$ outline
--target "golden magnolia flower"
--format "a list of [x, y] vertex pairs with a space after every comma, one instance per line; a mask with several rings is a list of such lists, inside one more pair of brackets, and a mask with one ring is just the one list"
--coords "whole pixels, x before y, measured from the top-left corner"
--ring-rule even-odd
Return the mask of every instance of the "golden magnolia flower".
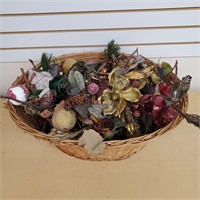
[[109, 83], [112, 87], [112, 89], [107, 88], [107, 89], [104, 90], [102, 96], [99, 97], [98, 100], [100, 104], [105, 104], [108, 106], [107, 107], [103, 109], [104, 115], [110, 115], [114, 114], [115, 116], [119, 116], [123, 111], [125, 108], [127, 104], [127, 101], [132, 102], [137, 102], [142, 95], [141, 94], [139, 89], [132, 87], [129, 86], [130, 82], [128, 78], [127, 78], [123, 75], [119, 75], [117, 72], [117, 68], [116, 68], [112, 70], [108, 77], [109, 79]]

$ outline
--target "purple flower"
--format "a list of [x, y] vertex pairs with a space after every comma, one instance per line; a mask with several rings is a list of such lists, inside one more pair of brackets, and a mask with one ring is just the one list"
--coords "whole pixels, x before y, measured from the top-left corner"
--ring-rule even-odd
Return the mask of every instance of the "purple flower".
[[87, 90], [89, 94], [93, 95], [97, 94], [99, 90], [99, 86], [95, 83], [91, 83], [87, 85]]

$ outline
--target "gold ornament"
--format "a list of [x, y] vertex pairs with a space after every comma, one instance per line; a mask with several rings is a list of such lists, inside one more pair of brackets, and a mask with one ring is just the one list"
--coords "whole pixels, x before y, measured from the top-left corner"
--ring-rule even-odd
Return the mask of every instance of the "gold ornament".
[[67, 110], [63, 108], [59, 108], [61, 109], [56, 109], [53, 114], [52, 117], [52, 124], [55, 129], [65, 132], [70, 130], [75, 126], [76, 122], [76, 113], [72, 110]]

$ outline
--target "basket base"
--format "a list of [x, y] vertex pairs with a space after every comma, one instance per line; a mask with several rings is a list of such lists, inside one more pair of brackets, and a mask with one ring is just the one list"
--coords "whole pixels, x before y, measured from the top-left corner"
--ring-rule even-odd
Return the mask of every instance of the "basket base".
[[63, 152], [73, 157], [74, 157], [85, 160], [98, 161], [108, 161], [121, 160], [126, 159], [132, 156], [139, 151], [146, 145], [144, 144], [128, 144], [117, 146], [107, 146], [104, 150], [102, 154], [98, 155], [92, 155], [92, 156], [88, 154], [86, 149], [83, 147], [76, 145], [73, 146], [69, 145], [65, 144], [67, 145], [60, 145], [56, 147], [61, 150]]

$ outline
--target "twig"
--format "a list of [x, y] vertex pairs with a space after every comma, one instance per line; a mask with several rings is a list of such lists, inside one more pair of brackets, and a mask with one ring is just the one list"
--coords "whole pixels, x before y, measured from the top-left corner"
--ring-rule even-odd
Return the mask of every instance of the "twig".
[[130, 60], [135, 53], [137, 53], [138, 56], [138, 48], [136, 48], [136, 49], [131, 55], [126, 62], [124, 66], [125, 68], [127, 66]]
[[200, 129], [200, 116], [196, 114], [191, 114], [183, 113], [179, 108], [174, 105], [173, 104], [174, 109], [178, 111], [187, 122], [192, 124]]
[[25, 84], [28, 89], [30, 89], [30, 84], [27, 78], [23, 68], [20, 68], [22, 75], [24, 79]]
[[35, 69], [36, 67], [34, 63], [30, 58], [29, 60], [31, 64], [32, 64]]
[[174, 91], [177, 80], [178, 68], [178, 61], [176, 60], [175, 64], [172, 70], [172, 72], [175, 68], [175, 78], [172, 86], [171, 89], [169, 96], [172, 98], [172, 95]]
[[159, 76], [157, 67], [160, 62], [161, 58], [161, 56], [158, 60], [157, 64], [153, 66], [156, 66], [154, 67], [156, 75]]
[[33, 73], [31, 76], [30, 81], [29, 79], [30, 82], [30, 84], [36, 75], [36, 73]]
[[140, 55], [141, 57], [147, 61], [152, 65], [153, 65], [155, 64], [156, 63], [147, 58], [142, 55]]
[[101, 70], [105, 67], [107, 63], [105, 62], [103, 62], [94, 75], [95, 76], [100, 73]]
[[81, 129], [72, 133], [71, 132], [63, 133], [63, 135], [59, 136], [59, 135], [55, 133], [54, 137], [55, 136], [60, 137], [60, 138], [56, 140], [51, 142], [51, 144], [55, 144], [55, 145], [61, 142], [66, 139], [72, 139], [78, 136], [84, 132], [84, 130], [90, 129], [92, 127], [85, 127]]

